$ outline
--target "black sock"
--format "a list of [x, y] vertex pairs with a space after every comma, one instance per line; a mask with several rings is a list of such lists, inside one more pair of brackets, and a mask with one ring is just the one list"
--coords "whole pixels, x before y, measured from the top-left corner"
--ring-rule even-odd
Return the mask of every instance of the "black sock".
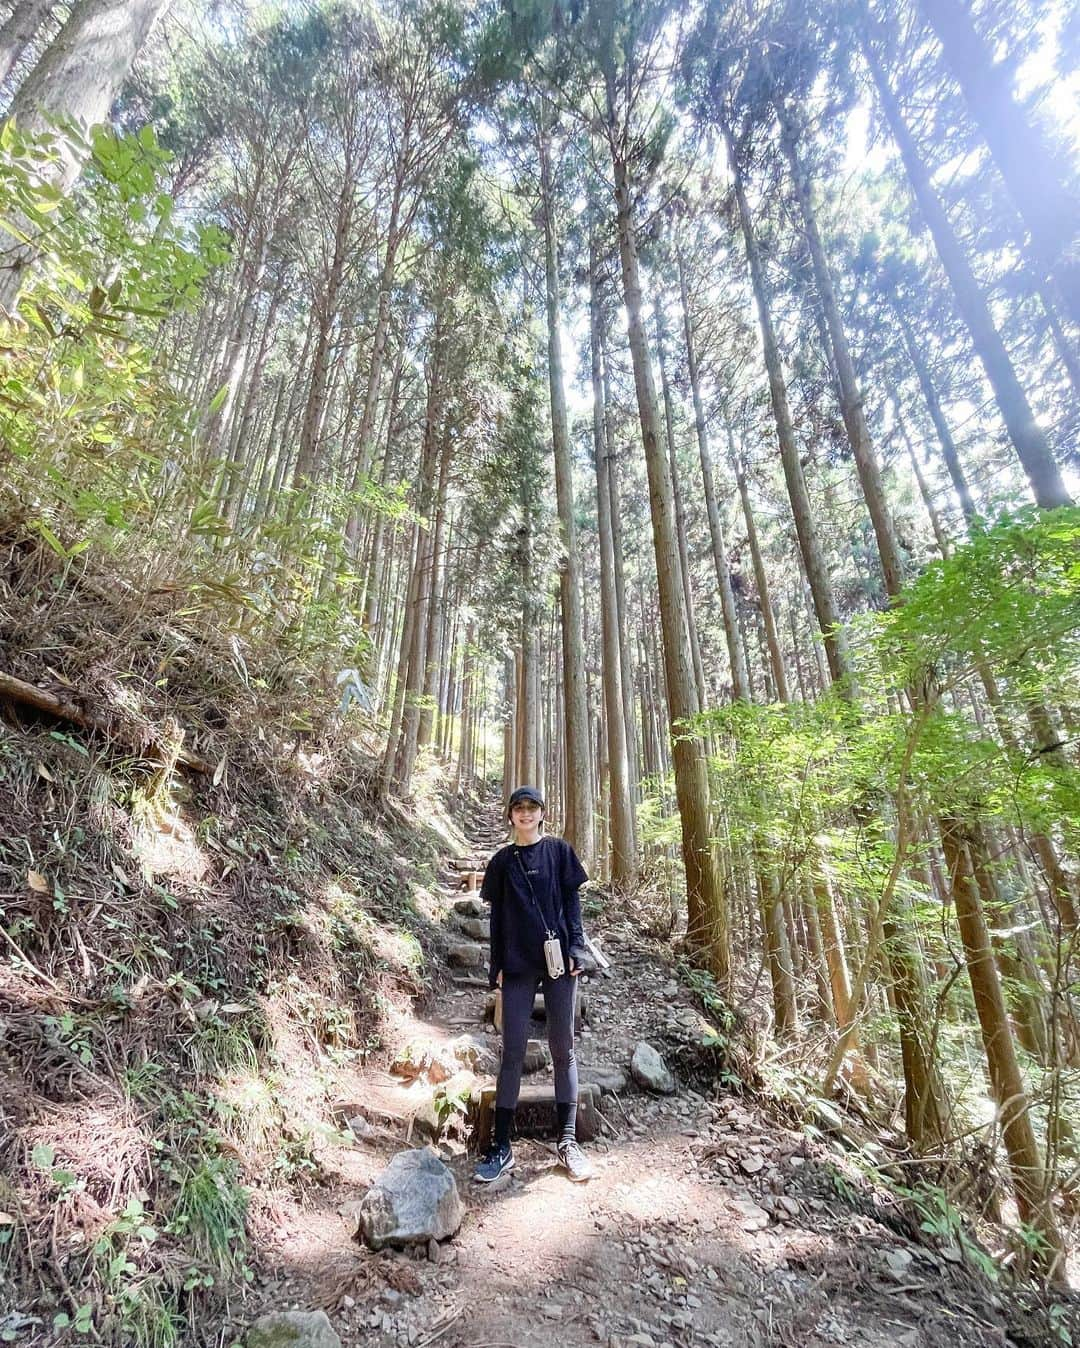
[[577, 1106], [576, 1102], [566, 1104], [557, 1102], [557, 1120], [558, 1140], [559, 1144], [576, 1140], [576, 1120]]
[[510, 1108], [496, 1107], [493, 1140], [495, 1146], [501, 1148], [509, 1145], [511, 1128], [515, 1111]]

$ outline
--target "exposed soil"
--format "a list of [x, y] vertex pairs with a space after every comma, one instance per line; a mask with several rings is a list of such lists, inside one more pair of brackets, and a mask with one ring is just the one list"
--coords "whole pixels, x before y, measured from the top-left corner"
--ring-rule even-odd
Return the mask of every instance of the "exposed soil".
[[[490, 1188], [476, 1185], [463, 1138], [451, 1135], [436, 1145], [455, 1173], [468, 1210], [457, 1236], [440, 1246], [374, 1255], [357, 1242], [348, 1209], [401, 1146], [422, 1143], [406, 1121], [426, 1092], [384, 1072], [357, 1079], [355, 1099], [341, 1101], [341, 1117], [363, 1111], [362, 1142], [325, 1158], [337, 1181], [302, 1204], [263, 1205], [259, 1242], [266, 1253], [254, 1306], [237, 1307], [236, 1331], [258, 1309], [325, 1308], [344, 1345], [515, 1348], [602, 1343], [613, 1348], [686, 1348], [690, 1345], [748, 1345], [986, 1346], [1061, 1343], [1040, 1305], [997, 1291], [949, 1251], [922, 1244], [911, 1220], [885, 1198], [840, 1179], [823, 1146], [777, 1122], [766, 1103], [703, 1081], [700, 1003], [655, 954], [610, 931], [604, 940], [617, 975], [590, 986], [587, 1024], [577, 1046], [582, 1067], [610, 1064], [627, 1068], [634, 1043], [643, 1037], [661, 1049], [680, 1082], [674, 1097], [647, 1096], [635, 1087], [602, 1098], [602, 1137], [586, 1148], [596, 1168], [590, 1183], [572, 1185], [559, 1168], [553, 1147], [533, 1139], [515, 1141], [516, 1169]], [[421, 1012], [399, 1017], [396, 1048], [418, 1040], [441, 1042], [468, 1031], [497, 1041], [483, 1022], [484, 988], [447, 983]], [[448, 921], [458, 889], [447, 882], [437, 899]]]

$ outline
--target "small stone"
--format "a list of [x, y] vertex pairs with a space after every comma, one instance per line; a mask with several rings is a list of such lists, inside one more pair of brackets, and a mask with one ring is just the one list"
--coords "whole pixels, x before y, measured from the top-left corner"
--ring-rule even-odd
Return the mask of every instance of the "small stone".
[[659, 1052], [645, 1041], [640, 1041], [634, 1049], [631, 1061], [631, 1074], [639, 1086], [646, 1090], [663, 1094], [673, 1094], [676, 1088], [675, 1080]]
[[767, 1212], [754, 1202], [747, 1200], [736, 1200], [733, 1205], [739, 1215], [741, 1229], [748, 1232], [752, 1232], [764, 1229], [769, 1225], [769, 1216]]
[[563, 1306], [556, 1302], [544, 1302], [541, 1307], [541, 1311], [544, 1316], [549, 1319], [561, 1319], [563, 1315]]
[[438, 1240], [433, 1237], [428, 1240], [427, 1250], [428, 1260], [434, 1264], [440, 1264], [442, 1256], [442, 1248]]
[[290, 1310], [270, 1313], [260, 1316], [248, 1330], [245, 1342], [247, 1348], [342, 1348], [341, 1341], [324, 1311], [310, 1311]]
[[740, 1167], [746, 1175], [751, 1175], [758, 1173], [763, 1167], [765, 1163], [763, 1158], [758, 1153], [750, 1153], [741, 1157], [739, 1161]]

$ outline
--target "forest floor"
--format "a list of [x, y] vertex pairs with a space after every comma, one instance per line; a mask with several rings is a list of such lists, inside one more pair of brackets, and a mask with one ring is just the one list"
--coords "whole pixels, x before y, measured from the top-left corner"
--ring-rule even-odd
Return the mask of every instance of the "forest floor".
[[[1062, 1343], [1036, 1306], [994, 1288], [948, 1244], [933, 1248], [898, 1201], [843, 1169], [824, 1135], [787, 1126], [766, 1097], [702, 1081], [692, 1046], [701, 1041], [702, 1005], [688, 981], [652, 946], [600, 918], [593, 922], [615, 964], [612, 980], [593, 980], [578, 1051], [583, 1074], [604, 1067], [627, 1069], [634, 1044], [644, 1038], [663, 1052], [679, 1083], [673, 1096], [646, 1095], [633, 1086], [601, 1100], [601, 1137], [586, 1148], [596, 1172], [586, 1185], [569, 1183], [550, 1144], [525, 1138], [515, 1141], [516, 1169], [489, 1188], [471, 1181], [474, 1158], [454, 1133], [434, 1144], [454, 1172], [467, 1213], [454, 1239], [429, 1249], [372, 1254], [356, 1238], [355, 1204], [398, 1149], [422, 1142], [405, 1123], [423, 1087], [378, 1070], [357, 1078], [355, 1100], [340, 1102], [341, 1117], [361, 1112], [363, 1141], [323, 1160], [331, 1182], [305, 1199], [261, 1212], [260, 1277], [245, 1322], [258, 1310], [323, 1308], [344, 1345], [516, 1348], [599, 1343], [614, 1348], [769, 1345], [967, 1346]], [[485, 988], [448, 982], [412, 1014], [399, 1015], [388, 1059], [411, 1043], [438, 1047], [463, 1033], [495, 1037], [484, 1021]], [[459, 889], [443, 882], [435, 899], [449, 925]], [[493, 822], [472, 839], [483, 852], [495, 845]]]

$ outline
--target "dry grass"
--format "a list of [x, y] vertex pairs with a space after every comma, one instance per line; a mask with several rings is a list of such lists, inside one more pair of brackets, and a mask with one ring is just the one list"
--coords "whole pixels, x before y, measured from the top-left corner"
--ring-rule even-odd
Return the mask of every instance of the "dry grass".
[[[349, 726], [335, 723], [332, 684], [319, 670], [253, 646], [162, 575], [102, 575], [60, 559], [11, 524], [0, 532], [0, 667], [29, 681], [74, 692], [111, 733], [88, 732], [11, 706], [0, 709], [0, 1206], [0, 1299], [44, 1323], [92, 1307], [92, 1335], [107, 1343], [160, 1345], [194, 1341], [243, 1285], [258, 1252], [245, 1223], [250, 1188], [298, 1190], [319, 1182], [320, 1136], [332, 1126], [333, 1079], [377, 1051], [384, 1008], [422, 990], [429, 929], [411, 902], [413, 887], [429, 879], [433, 849], [411, 822], [379, 813], [372, 795], [370, 762]], [[219, 767], [213, 776], [168, 771], [157, 748], [182, 734], [184, 744]]]

